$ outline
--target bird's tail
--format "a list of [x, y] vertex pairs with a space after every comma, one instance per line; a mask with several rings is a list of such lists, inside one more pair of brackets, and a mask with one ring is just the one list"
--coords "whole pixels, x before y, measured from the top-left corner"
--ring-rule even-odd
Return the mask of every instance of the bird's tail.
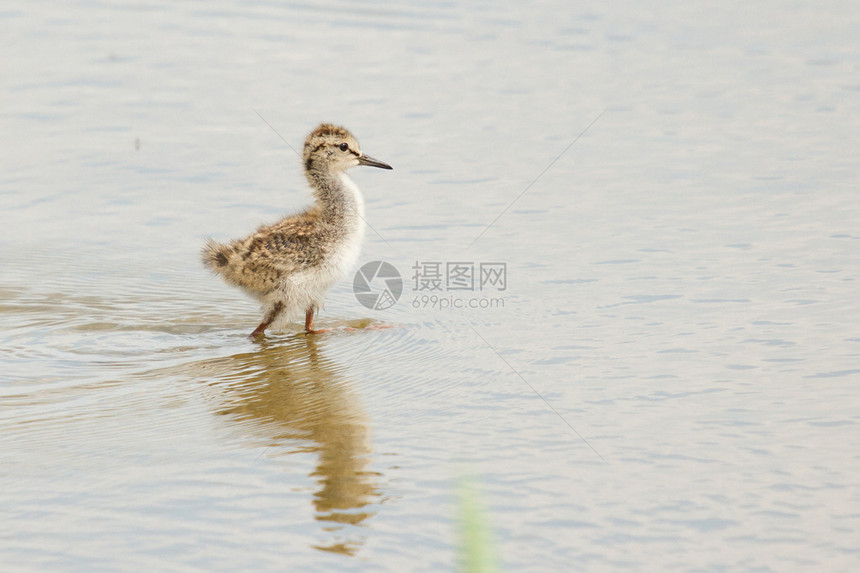
[[212, 271], [219, 274], [223, 274], [229, 265], [231, 256], [233, 254], [233, 250], [230, 246], [221, 244], [209, 238], [202, 249], [201, 254], [203, 264]]

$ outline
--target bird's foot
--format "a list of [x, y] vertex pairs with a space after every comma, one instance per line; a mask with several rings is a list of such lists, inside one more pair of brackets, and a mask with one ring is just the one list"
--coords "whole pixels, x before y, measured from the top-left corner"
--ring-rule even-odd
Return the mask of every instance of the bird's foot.
[[325, 333], [332, 332], [335, 330], [333, 329], [323, 328], [321, 329], [314, 329], [304, 330], [305, 334], [309, 335], [314, 334], [320, 334]]

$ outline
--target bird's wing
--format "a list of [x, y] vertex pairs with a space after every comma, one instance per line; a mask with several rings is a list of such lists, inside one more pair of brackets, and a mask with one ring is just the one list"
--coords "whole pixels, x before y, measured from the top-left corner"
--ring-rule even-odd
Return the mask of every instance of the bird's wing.
[[307, 214], [303, 214], [285, 219], [277, 223], [259, 228], [254, 234], [231, 243], [228, 248], [228, 263], [217, 270], [230, 282], [251, 292], [264, 295], [275, 289], [283, 278], [317, 264], [323, 260], [325, 253], [325, 231], [315, 219]]

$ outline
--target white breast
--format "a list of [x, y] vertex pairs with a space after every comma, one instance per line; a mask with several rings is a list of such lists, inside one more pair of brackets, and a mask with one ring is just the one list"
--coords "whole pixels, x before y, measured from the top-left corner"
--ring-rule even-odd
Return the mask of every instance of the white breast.
[[365, 232], [364, 209], [363, 195], [357, 185], [345, 173], [340, 175], [344, 191], [349, 194], [354, 211], [353, 216], [346, 218], [346, 234], [326, 265], [332, 267], [333, 273], [337, 275], [335, 282], [346, 273], [350, 271], [359, 256]]

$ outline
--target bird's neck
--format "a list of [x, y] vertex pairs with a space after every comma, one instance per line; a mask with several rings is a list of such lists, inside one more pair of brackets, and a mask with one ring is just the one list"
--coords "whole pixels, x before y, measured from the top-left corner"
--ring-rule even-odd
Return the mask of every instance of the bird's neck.
[[308, 169], [306, 174], [317, 203], [326, 217], [333, 221], [353, 220], [357, 219], [361, 221], [364, 217], [364, 203], [362, 193], [356, 184], [343, 172], [320, 171]]

